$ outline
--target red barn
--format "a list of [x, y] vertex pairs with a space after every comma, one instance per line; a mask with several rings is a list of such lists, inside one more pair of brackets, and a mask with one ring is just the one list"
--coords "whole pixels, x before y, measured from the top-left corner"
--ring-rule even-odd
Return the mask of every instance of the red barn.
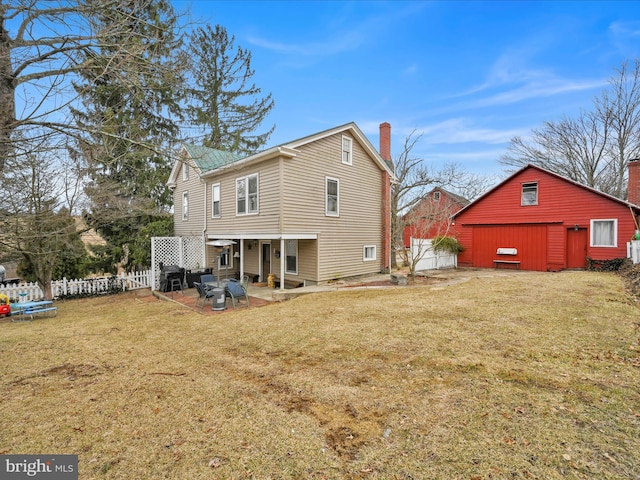
[[448, 191], [440, 187], [436, 187], [424, 196], [420, 202], [418, 203], [403, 216], [403, 222], [405, 225], [403, 233], [403, 239], [405, 248], [411, 248], [411, 238], [417, 238], [432, 239], [438, 236], [453, 236], [451, 225], [451, 216], [470, 203], [468, 200], [461, 196]]
[[638, 228], [640, 184], [640, 161], [631, 161], [629, 165], [629, 179], [630, 203], [621, 200], [534, 165], [526, 166], [454, 215], [456, 237], [465, 249], [458, 257], [458, 266], [489, 267], [518, 267], [526, 270], [549, 271], [587, 267], [587, 257], [596, 261], [627, 257], [627, 244]]

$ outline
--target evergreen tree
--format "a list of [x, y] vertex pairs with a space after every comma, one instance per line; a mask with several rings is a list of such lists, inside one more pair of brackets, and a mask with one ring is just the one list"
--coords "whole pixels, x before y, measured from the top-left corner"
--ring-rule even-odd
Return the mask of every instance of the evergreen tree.
[[204, 130], [204, 145], [212, 148], [246, 154], [254, 153], [267, 142], [270, 135], [275, 130], [275, 125], [265, 132], [260, 134], [255, 133], [275, 104], [270, 94], [260, 98], [261, 89], [250, 82], [255, 72], [251, 68], [251, 52], [240, 47], [234, 48], [234, 36], [229, 37], [225, 28], [219, 25], [212, 29], [209, 25], [195, 29], [190, 37], [189, 52], [193, 62], [191, 73], [195, 84], [189, 91], [190, 106], [186, 109], [191, 122]]
[[[167, 215], [171, 204], [171, 195], [166, 185], [171, 166], [168, 159], [163, 153], [180, 131], [172, 118], [178, 118], [182, 66], [179, 54], [180, 41], [174, 35], [176, 17], [169, 2], [137, 0], [121, 6], [118, 10], [106, 12], [97, 20], [105, 38], [112, 29], [116, 33], [103, 47], [90, 53], [86, 61], [94, 66], [82, 72], [83, 83], [75, 83], [83, 102], [83, 110], [73, 109], [74, 118], [84, 131], [96, 132], [80, 140], [76, 154], [86, 158], [88, 178], [86, 192], [91, 202], [90, 212], [86, 216], [87, 223], [104, 237], [108, 246], [100, 252], [106, 256], [102, 263], [121, 264], [128, 269], [143, 265], [135, 265], [128, 254], [130, 244], [135, 241], [142, 227]], [[128, 54], [123, 56], [120, 47], [123, 43], [128, 45]], [[112, 26], [128, 24], [126, 33]], [[121, 64], [121, 68], [114, 68], [114, 62]]]

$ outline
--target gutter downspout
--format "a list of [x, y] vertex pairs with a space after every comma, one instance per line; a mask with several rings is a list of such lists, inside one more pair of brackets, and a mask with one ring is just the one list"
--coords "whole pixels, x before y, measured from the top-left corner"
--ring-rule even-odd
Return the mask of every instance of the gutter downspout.
[[202, 263], [202, 268], [206, 270], [206, 242], [207, 220], [207, 184], [205, 180], [204, 185], [204, 192], [203, 199], [204, 197], [203, 222], [202, 236], [203, 240]]

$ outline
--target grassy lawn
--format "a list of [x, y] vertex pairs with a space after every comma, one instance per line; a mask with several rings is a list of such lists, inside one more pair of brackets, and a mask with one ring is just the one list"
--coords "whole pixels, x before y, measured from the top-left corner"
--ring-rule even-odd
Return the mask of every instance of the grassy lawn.
[[167, 302], [146, 302], [134, 294], [58, 303], [58, 317], [27, 323], [0, 323], [0, 453], [79, 454], [80, 479], [531, 479], [639, 479], [640, 468], [640, 312], [618, 276], [609, 273], [565, 272], [476, 279], [446, 288], [416, 287], [341, 291], [302, 297], [288, 302], [207, 317]]

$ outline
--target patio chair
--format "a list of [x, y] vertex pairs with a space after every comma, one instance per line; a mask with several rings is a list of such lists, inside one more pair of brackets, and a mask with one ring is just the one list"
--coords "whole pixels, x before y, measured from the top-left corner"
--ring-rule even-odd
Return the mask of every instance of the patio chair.
[[[205, 304], [208, 299], [212, 299], [214, 295], [214, 291], [210, 288], [209, 290], [205, 289], [204, 285], [199, 282], [193, 282], [194, 286], [198, 293], [198, 297], [196, 300], [196, 306], [200, 306], [201, 310]], [[212, 302], [213, 305], [213, 299]]]
[[216, 280], [214, 275], [212, 274], [204, 274], [200, 276], [200, 282], [202, 286], [205, 290], [208, 290], [212, 288], [211, 286], [206, 286], [207, 283], [214, 283]]
[[249, 299], [246, 288], [243, 287], [241, 282], [235, 279], [230, 279], [227, 284], [225, 290], [225, 296], [231, 300], [234, 310], [237, 305], [243, 305], [249, 308]]

